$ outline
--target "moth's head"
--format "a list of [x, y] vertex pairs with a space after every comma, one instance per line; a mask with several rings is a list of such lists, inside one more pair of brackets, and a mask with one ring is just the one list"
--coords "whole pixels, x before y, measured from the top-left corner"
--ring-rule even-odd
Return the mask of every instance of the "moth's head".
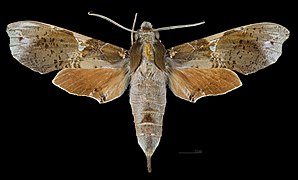
[[149, 22], [145, 21], [141, 24], [141, 28], [136, 32], [138, 33], [135, 33], [135, 40], [143, 41], [148, 42], [148, 41], [153, 42], [156, 40], [159, 40], [159, 32], [154, 30], [152, 24]]
[[144, 30], [153, 30], [153, 28], [151, 27], [153, 27], [151, 23], [146, 21], [144, 21], [141, 25], [141, 29]]

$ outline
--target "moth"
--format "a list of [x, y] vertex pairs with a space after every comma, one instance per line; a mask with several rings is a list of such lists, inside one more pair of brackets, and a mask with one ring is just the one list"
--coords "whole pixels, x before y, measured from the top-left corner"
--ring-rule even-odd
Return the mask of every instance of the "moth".
[[[128, 29], [134, 37], [132, 45], [129, 50], [55, 26], [35, 21], [21, 21], [12, 23], [7, 26], [7, 32], [10, 39], [10, 49], [13, 57], [25, 66], [41, 74], [60, 70], [52, 81], [55, 85], [71, 94], [93, 98], [101, 104], [106, 103], [120, 97], [129, 85], [130, 103], [132, 110], [138, 143], [146, 155], [148, 172], [151, 172], [151, 157], [159, 144], [162, 134], [163, 116], [165, 111], [167, 86], [178, 97], [190, 102], [195, 102], [202, 97], [220, 95], [231, 91], [241, 86], [241, 82], [235, 71], [244, 75], [256, 72], [276, 62], [282, 52], [282, 45], [289, 36], [289, 30], [278, 24], [267, 22], [252, 24], [228, 30], [223, 32], [166, 49], [160, 40], [159, 31], [189, 26], [176, 26], [154, 29], [151, 23], [143, 22], [139, 30]], [[106, 19], [121, 27], [109, 18], [95, 14], [89, 14]], [[189, 25], [194, 26], [199, 24]]]

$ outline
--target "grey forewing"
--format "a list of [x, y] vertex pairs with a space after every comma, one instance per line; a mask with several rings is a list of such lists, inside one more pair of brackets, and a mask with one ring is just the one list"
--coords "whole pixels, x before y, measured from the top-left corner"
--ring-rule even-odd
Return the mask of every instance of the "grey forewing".
[[168, 57], [180, 67], [187, 67], [204, 69], [215, 68], [226, 68], [245, 74], [253, 73], [270, 65], [276, 62], [282, 52], [282, 44], [289, 36], [289, 31], [284, 27], [278, 24], [265, 22], [263, 23], [258, 23], [236, 28], [220, 33], [197, 40], [182, 44], [169, 49]]
[[81, 68], [85, 69], [107, 67], [115, 67], [127, 57], [127, 51], [120, 47], [76, 33], [66, 29], [44, 23], [32, 21], [21, 21], [12, 23], [7, 26], [7, 32], [10, 38], [10, 49], [13, 56], [16, 59], [22, 64], [31, 69], [40, 73], [47, 73], [55, 70], [59, 70], [65, 68]]

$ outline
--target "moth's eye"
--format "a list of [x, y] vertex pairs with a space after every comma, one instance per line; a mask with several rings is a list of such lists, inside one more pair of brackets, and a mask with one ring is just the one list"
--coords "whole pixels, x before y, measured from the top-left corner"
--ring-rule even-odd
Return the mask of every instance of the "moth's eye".
[[160, 36], [159, 32], [157, 30], [155, 33], [155, 38], [159, 40]]
[[136, 34], [138, 33], [134, 34], [134, 40], [137, 40], [138, 38], [138, 34]]

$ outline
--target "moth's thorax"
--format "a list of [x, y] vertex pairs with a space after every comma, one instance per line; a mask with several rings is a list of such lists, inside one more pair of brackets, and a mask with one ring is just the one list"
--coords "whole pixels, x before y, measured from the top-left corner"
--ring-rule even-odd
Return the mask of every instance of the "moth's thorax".
[[142, 53], [142, 58], [143, 60], [154, 61], [154, 56], [155, 50], [153, 44], [156, 44], [154, 43], [159, 42], [159, 35], [157, 31], [154, 31], [154, 30], [151, 23], [146, 21], [142, 23], [141, 28], [142, 29], [139, 29], [137, 34], [136, 35], [136, 41], [141, 45]]
[[162, 44], [159, 39], [159, 35], [157, 31], [153, 29], [151, 23], [147, 22], [143, 22], [140, 29], [135, 33], [135, 40], [129, 52], [130, 56], [130, 69], [133, 73], [137, 70], [140, 65], [142, 61], [145, 61], [153, 63], [158, 68], [161, 70], [165, 70], [165, 61], [164, 61], [166, 50], [164, 46]]

